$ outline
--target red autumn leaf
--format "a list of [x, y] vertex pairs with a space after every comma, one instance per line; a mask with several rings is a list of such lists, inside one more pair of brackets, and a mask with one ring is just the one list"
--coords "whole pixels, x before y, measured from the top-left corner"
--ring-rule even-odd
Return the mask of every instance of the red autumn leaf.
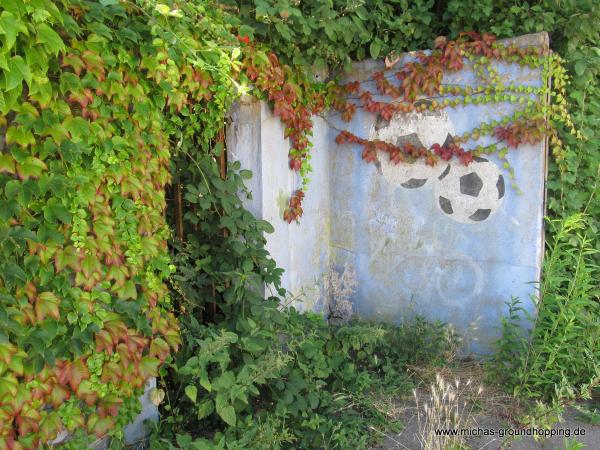
[[35, 312], [37, 321], [40, 322], [49, 316], [57, 320], [60, 318], [59, 309], [60, 301], [56, 295], [51, 292], [43, 292], [37, 296], [35, 307]]
[[116, 343], [125, 339], [128, 333], [127, 327], [123, 321], [117, 318], [113, 319], [107, 320], [104, 325], [104, 329], [109, 333], [112, 339], [113, 343]]
[[302, 160], [298, 157], [291, 157], [289, 161], [289, 165], [290, 169], [295, 171], [299, 171], [302, 165]]
[[128, 366], [138, 359], [140, 355], [134, 352], [131, 352], [124, 342], [117, 345], [116, 350], [120, 358], [121, 362], [124, 366]]
[[118, 415], [118, 412], [123, 402], [124, 401], [115, 394], [111, 394], [104, 397], [99, 404], [99, 408], [98, 408], [100, 416], [103, 417], [109, 415], [114, 417]]
[[127, 336], [126, 343], [127, 347], [130, 352], [136, 352], [141, 353], [146, 347], [148, 343], [148, 339], [140, 335], [136, 334], [136, 332], [130, 329]]
[[122, 366], [116, 362], [112, 361], [111, 362], [105, 363], [103, 367], [101, 379], [104, 383], [110, 382], [116, 384], [118, 383], [122, 376]]
[[161, 362], [165, 360], [168, 356], [170, 352], [169, 345], [163, 339], [159, 338], [154, 338], [150, 346], [150, 355], [158, 358]]
[[69, 378], [69, 383], [72, 389], [76, 391], [83, 380], [87, 380], [90, 376], [86, 363], [81, 358], [70, 363]]
[[473, 156], [471, 152], [463, 152], [463, 154], [459, 157], [462, 164], [466, 166], [468, 166], [473, 160]]
[[55, 384], [52, 388], [48, 400], [53, 407], [57, 408], [65, 401], [69, 399], [71, 394], [69, 390], [64, 386], [59, 384]]
[[98, 394], [91, 382], [87, 380], [83, 380], [78, 386], [76, 390], [77, 397], [85, 402], [89, 406], [93, 406], [98, 398]]
[[106, 351], [107, 354], [111, 355], [113, 354], [114, 346], [112, 338], [110, 334], [107, 330], [102, 330], [96, 334], [95, 340], [96, 344], [96, 351], [99, 352]]
[[375, 151], [374, 148], [366, 146], [363, 150], [362, 155], [362, 159], [366, 161], [368, 163], [377, 161], [377, 156]]
[[344, 86], [345, 91], [349, 94], [355, 94], [359, 93], [360, 89], [360, 83], [357, 81], [352, 81], [354, 82], [350, 82], [345, 85]]
[[9, 342], [0, 342], [0, 362], [3, 362], [7, 366], [9, 366], [13, 355], [18, 351], [15, 346]]
[[39, 426], [41, 420], [41, 416], [40, 411], [30, 406], [26, 409], [22, 410], [20, 414], [17, 416], [15, 421], [17, 425], [20, 436], [24, 436], [32, 432], [38, 432]]
[[107, 434], [114, 426], [114, 420], [110, 417], [101, 417], [95, 413], [91, 413], [87, 420], [87, 431], [96, 435], [96, 437], [100, 438]]

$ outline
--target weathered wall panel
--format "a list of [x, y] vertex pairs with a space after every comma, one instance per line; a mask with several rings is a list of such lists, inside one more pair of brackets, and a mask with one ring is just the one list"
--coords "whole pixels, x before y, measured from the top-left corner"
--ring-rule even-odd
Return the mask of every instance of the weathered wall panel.
[[321, 118], [315, 118], [313, 143], [315, 147], [311, 161], [313, 168], [309, 193], [303, 205], [305, 219], [298, 223], [287, 224], [282, 218], [290, 195], [298, 186], [300, 182], [298, 175], [288, 169], [289, 141], [283, 137], [284, 127], [265, 104], [249, 98], [245, 98], [235, 106], [231, 116], [232, 122], [227, 134], [227, 144], [230, 157], [241, 162], [243, 167], [252, 170], [254, 175], [248, 186], [253, 195], [252, 200], [247, 202], [247, 206], [255, 215], [270, 222], [276, 230], [268, 238], [267, 249], [280, 267], [285, 269], [282, 281], [285, 288], [299, 298], [294, 304], [300, 309], [317, 309], [322, 295], [320, 288], [322, 276], [329, 263], [330, 207], [330, 154], [328, 146], [329, 132], [327, 125]]
[[[417, 314], [451, 323], [468, 338], [470, 351], [488, 352], [492, 340], [498, 335], [501, 316], [506, 313], [504, 302], [515, 296], [526, 299], [536, 291], [533, 282], [539, 281], [543, 244], [544, 185], [546, 167], [545, 143], [509, 152], [508, 158], [516, 173], [516, 182], [524, 194], [520, 195], [510, 186], [509, 176], [496, 156], [491, 156], [466, 168], [455, 162], [439, 164], [433, 169], [422, 165], [392, 166], [383, 155], [379, 164], [365, 164], [358, 146], [338, 146], [334, 141], [339, 129], [347, 129], [362, 138], [377, 138], [395, 143], [400, 139], [418, 139], [427, 146], [471, 129], [482, 121], [499, 118], [515, 110], [511, 103], [453, 108], [436, 113], [396, 115], [389, 123], [375, 120], [374, 116], [359, 109], [351, 123], [343, 123], [336, 114], [330, 114], [326, 122], [317, 117], [315, 126], [312, 181], [306, 196], [304, 214], [299, 225], [288, 225], [281, 218], [287, 199], [298, 181], [287, 167], [287, 143], [283, 138], [283, 128], [264, 104], [260, 110], [258, 139], [237, 143], [233, 152], [252, 155], [243, 159], [261, 179], [253, 185], [259, 191], [260, 205], [256, 211], [275, 226], [276, 231], [269, 239], [269, 251], [285, 270], [284, 285], [295, 294], [304, 288], [308, 293], [306, 307], [318, 307], [320, 278], [331, 261], [340, 267], [345, 261], [354, 264], [359, 280], [359, 289], [354, 300], [356, 311], [363, 316], [396, 322]], [[497, 66], [505, 81], [540, 86], [540, 70], [527, 70], [514, 66]], [[368, 61], [357, 65], [352, 72], [353, 79], [368, 80], [374, 71], [382, 68], [381, 62]], [[469, 85], [474, 82], [473, 74], [467, 70], [445, 78], [444, 83]], [[517, 45], [547, 46], [547, 35], [539, 34], [516, 39]]]

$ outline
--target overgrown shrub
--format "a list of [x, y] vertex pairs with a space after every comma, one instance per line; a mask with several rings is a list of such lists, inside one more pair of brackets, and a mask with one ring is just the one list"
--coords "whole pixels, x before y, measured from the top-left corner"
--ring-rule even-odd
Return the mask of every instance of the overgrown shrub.
[[[163, 419], [153, 439], [154, 448], [331, 448], [365, 447], [374, 438], [368, 426], [386, 429], [391, 425], [368, 395], [375, 390], [395, 395], [411, 386], [403, 369], [409, 364], [441, 361], [456, 348], [457, 338], [441, 324], [431, 324], [420, 318], [400, 326], [355, 322], [342, 326], [331, 326], [320, 314], [304, 314], [281, 306], [280, 271], [265, 250], [263, 232], [271, 230], [266, 222], [255, 219], [244, 207], [241, 200], [225, 193], [236, 192], [243, 198], [246, 194], [238, 163], [230, 166], [225, 179], [218, 178], [219, 166], [210, 155], [199, 155], [195, 161], [208, 177], [199, 203], [193, 181], [189, 181], [184, 198], [196, 207], [184, 216], [185, 243], [176, 239], [172, 241], [173, 260], [178, 270], [172, 277], [172, 295], [175, 306], [180, 312], [182, 346], [171, 365], [162, 370], [161, 387], [166, 393], [162, 409]], [[236, 218], [237, 226], [224, 233], [210, 221], [229, 221]]]

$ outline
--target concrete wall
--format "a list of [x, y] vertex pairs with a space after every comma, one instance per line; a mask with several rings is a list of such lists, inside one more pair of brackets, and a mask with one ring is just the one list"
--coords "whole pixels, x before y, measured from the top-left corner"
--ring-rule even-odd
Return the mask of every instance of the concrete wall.
[[[270, 221], [276, 232], [269, 237], [268, 249], [279, 265], [285, 269], [284, 286], [295, 294], [306, 291], [304, 307], [318, 310], [323, 301], [322, 276], [331, 262], [339, 267], [346, 262], [354, 264], [360, 285], [354, 300], [355, 309], [361, 316], [395, 322], [417, 314], [452, 324], [467, 338], [467, 350], [486, 353], [499, 331], [500, 319], [506, 312], [505, 302], [515, 295], [525, 300], [535, 293], [533, 282], [539, 281], [543, 248], [544, 187], [546, 168], [546, 143], [509, 152], [508, 159], [516, 171], [516, 181], [523, 193], [519, 195], [510, 185], [508, 175], [495, 155], [477, 161], [467, 168], [455, 162], [439, 164], [433, 169], [421, 164], [392, 166], [383, 154], [378, 164], [365, 164], [358, 146], [338, 146], [334, 141], [339, 129], [347, 129], [360, 137], [381, 139], [394, 143], [407, 139], [418, 139], [426, 146], [472, 129], [479, 123], [512, 113], [515, 106], [510, 104], [476, 105], [445, 110], [437, 113], [396, 115], [390, 122], [376, 121], [374, 116], [359, 109], [352, 122], [344, 123], [334, 112], [324, 119], [315, 118], [312, 182], [306, 195], [304, 213], [299, 225], [284, 223], [282, 213], [290, 194], [299, 183], [288, 167], [288, 142], [283, 139], [283, 127], [264, 104], [244, 99], [236, 108], [228, 135], [229, 153], [256, 174], [250, 184], [254, 197], [250, 207], [258, 216]], [[497, 65], [504, 81], [540, 86], [540, 71]], [[382, 68], [382, 61], [368, 61], [355, 65], [351, 79], [368, 80], [373, 71]], [[474, 83], [473, 73], [468, 69], [444, 78], [443, 83], [469, 85]], [[547, 35], [537, 34], [515, 39], [517, 45], [548, 46]], [[403, 63], [413, 57], [406, 53]], [[525, 301], [532, 313], [533, 305]]]
[[329, 130], [324, 120], [315, 117], [313, 142], [311, 183], [303, 204], [304, 218], [300, 223], [287, 224], [282, 218], [291, 193], [300, 185], [301, 181], [298, 175], [288, 168], [289, 142], [283, 137], [284, 129], [278, 118], [274, 116], [267, 105], [251, 97], [245, 97], [234, 108], [231, 115], [231, 124], [227, 133], [228, 157], [233, 160], [239, 160], [244, 168], [252, 170], [253, 176], [247, 185], [252, 193], [252, 200], [247, 202], [247, 208], [257, 216], [270, 222], [276, 230], [268, 238], [267, 249], [280, 267], [284, 268], [283, 285], [296, 300], [294, 305], [301, 310], [314, 310], [320, 308], [322, 298], [321, 285], [322, 276], [330, 260], [330, 248], [329, 243], [331, 216], [330, 205], [330, 173], [331, 155], [328, 148]]
[[[129, 424], [123, 430], [125, 443], [129, 450], [143, 450], [148, 448], [148, 438], [151, 428], [151, 422], [158, 422], [159, 416], [158, 408], [152, 402], [150, 398], [150, 393], [156, 386], [156, 378], [150, 378], [145, 385], [144, 392], [140, 398], [141, 408], [140, 414]], [[61, 444], [67, 443], [72, 434], [63, 429], [55, 439], [48, 443], [53, 449], [55, 446], [60, 448]], [[89, 450], [105, 450], [109, 448], [111, 443], [111, 437], [107, 436], [97, 440], [90, 445]]]

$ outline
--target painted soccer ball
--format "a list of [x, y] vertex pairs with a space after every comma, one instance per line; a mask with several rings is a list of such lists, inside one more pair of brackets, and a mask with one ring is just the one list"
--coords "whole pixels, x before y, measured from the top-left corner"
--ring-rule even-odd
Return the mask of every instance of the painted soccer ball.
[[472, 224], [487, 220], [498, 210], [503, 201], [505, 193], [505, 181], [497, 166], [485, 158], [476, 157], [468, 167], [457, 161], [452, 161], [446, 165], [444, 170], [438, 177], [435, 189], [435, 197], [439, 208], [448, 217], [458, 222]]
[[[442, 144], [454, 134], [454, 128], [446, 111], [426, 111], [424, 112], [396, 113], [389, 122], [378, 116], [369, 134], [369, 140], [381, 140], [399, 146], [408, 141], [416, 146], [424, 146], [429, 149], [435, 143]], [[405, 163], [395, 164], [390, 161], [388, 155], [380, 153], [379, 158], [380, 166], [384, 179], [393, 185], [409, 189], [422, 187], [430, 180], [435, 179], [443, 169], [442, 165], [430, 166], [426, 165], [421, 159], [413, 163]]]

